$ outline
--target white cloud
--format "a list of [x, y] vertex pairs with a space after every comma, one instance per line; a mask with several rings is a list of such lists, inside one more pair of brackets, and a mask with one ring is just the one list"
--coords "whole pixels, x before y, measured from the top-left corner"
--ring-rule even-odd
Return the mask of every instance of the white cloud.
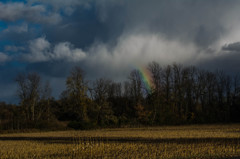
[[194, 44], [188, 43], [184, 43], [180, 41], [174, 40], [169, 40], [160, 35], [154, 34], [131, 34], [133, 35], [128, 35], [120, 37], [116, 46], [112, 48], [106, 44], [101, 44], [103, 43], [93, 45], [88, 54], [89, 55], [87, 58], [89, 65], [100, 66], [105, 69], [119, 71], [123, 71], [138, 67], [140, 65], [146, 65], [152, 61], [156, 61], [163, 65], [170, 64], [174, 62], [182, 63], [186, 63], [190, 64], [198, 60], [197, 49]]
[[30, 53], [26, 54], [23, 55], [23, 58], [28, 61], [30, 62], [34, 62], [47, 61], [49, 60], [50, 48], [50, 43], [44, 38], [46, 37], [41, 37], [29, 42], [29, 49]]
[[169, 40], [160, 35], [147, 33], [143, 34], [134, 34], [124, 35], [119, 38], [116, 45], [112, 46], [106, 43], [96, 43], [91, 46], [86, 52], [79, 48], [75, 48], [71, 43], [67, 42], [62, 42], [55, 45], [52, 45], [43, 37], [36, 39], [29, 43], [29, 47], [30, 53], [24, 55], [24, 59], [29, 62], [35, 63], [33, 62], [54, 61], [61, 60], [69, 62], [75, 62], [84, 61], [89, 68], [101, 69], [102, 72], [114, 72], [125, 73], [132, 69], [137, 67], [140, 65], [146, 65], [152, 61], [157, 61], [162, 65], [166, 65], [175, 62], [180, 63], [193, 64], [206, 57], [197, 51], [197, 47], [192, 43], [186, 43], [176, 40]]
[[76, 49], [68, 42], [64, 42], [57, 44], [54, 48], [52, 55], [51, 53], [51, 58], [56, 60], [60, 59], [58, 60], [64, 60], [76, 62], [81, 60], [85, 58], [86, 56], [85, 52], [84, 52], [80, 49], [76, 48]]
[[29, 53], [23, 55], [23, 59], [29, 62], [39, 62], [55, 60], [63, 60], [71, 62], [76, 62], [81, 60], [85, 58], [86, 55], [85, 54], [81, 49], [75, 48], [68, 42], [63, 42], [59, 43], [52, 47], [50, 43], [44, 38], [46, 37], [41, 37], [29, 42]]

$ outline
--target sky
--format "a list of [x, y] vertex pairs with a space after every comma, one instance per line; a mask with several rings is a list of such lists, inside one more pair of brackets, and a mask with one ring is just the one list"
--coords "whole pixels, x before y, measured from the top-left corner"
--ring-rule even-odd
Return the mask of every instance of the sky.
[[221, 69], [228, 73], [236, 75], [240, 70], [240, 0], [234, 0], [132, 0], [2, 0], [0, 3], [0, 101], [4, 101], [8, 103], [15, 103], [19, 100], [16, 94], [17, 85], [14, 80], [19, 73], [36, 72], [41, 75], [43, 80], [48, 80], [52, 88], [52, 95], [57, 98], [65, 88], [65, 81], [71, 69], [75, 66], [81, 67], [85, 72], [88, 79], [93, 80], [97, 78], [103, 77], [118, 81], [126, 79], [131, 70], [136, 69], [140, 66], [145, 66], [154, 60], [163, 66], [168, 64], [177, 63], [185, 65], [191, 65], [210, 70]]

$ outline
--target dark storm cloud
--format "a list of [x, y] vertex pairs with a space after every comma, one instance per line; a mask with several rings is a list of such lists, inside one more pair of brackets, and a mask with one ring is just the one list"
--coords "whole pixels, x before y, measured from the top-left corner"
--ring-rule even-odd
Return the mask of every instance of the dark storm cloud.
[[222, 48], [224, 51], [233, 51], [240, 52], [240, 42], [234, 42], [236, 43], [232, 43], [224, 45]]
[[[225, 34], [226, 30], [225, 26], [223, 24], [223, 18], [227, 12], [240, 3], [239, 1], [233, 1], [214, 0], [209, 1], [195, 0], [196, 1], [186, 0], [179, 1], [175, 0], [170, 1], [168, 0], [133, 0], [129, 1], [125, 0], [120, 1], [106, 0], [91, 1], [77, 0], [71, 0], [67, 1], [59, 0], [45, 0], [41, 1], [37, 0], [29, 0], [27, 4], [21, 3], [9, 3], [5, 4], [1, 3], [2, 13], [0, 17], [4, 20], [11, 20], [24, 19], [38, 23], [45, 20], [36, 21], [39, 19], [49, 18], [48, 22], [60, 22], [57, 26], [41, 25], [42, 34], [50, 41], [54, 43], [57, 42], [67, 41], [73, 44], [77, 47], [83, 48], [91, 46], [96, 41], [115, 44], [116, 40], [123, 34], [131, 34], [134, 32], [149, 32], [163, 35], [168, 38], [173, 39], [179, 38], [178, 39], [186, 41], [193, 41], [200, 47], [207, 47], [219, 39], [219, 37]], [[52, 20], [50, 14], [57, 14], [61, 20]], [[60, 11], [65, 10], [72, 10], [71, 14], [61, 15]], [[51, 6], [52, 10], [48, 9], [47, 6]], [[70, 7], [71, 9], [66, 9]], [[28, 14], [23, 14], [27, 12]]]
[[[33, 39], [34, 37], [38, 36], [38, 31], [34, 28], [28, 28], [30, 27], [25, 28], [21, 26], [18, 27], [14, 26], [13, 26], [6, 29], [1, 32], [0, 33], [0, 40], [2, 41], [6, 41], [12, 43], [12, 46], [17, 45], [22, 45], [18, 47], [20, 47], [26, 44], [27, 44], [28, 41]], [[11, 47], [11, 45], [9, 44], [6, 45], [9, 47]], [[4, 48], [6, 47], [5, 45]]]
[[73, 66], [74, 68], [75, 63], [71, 63], [60, 61], [51, 61], [47, 62], [43, 62], [33, 63], [27, 65], [26, 70], [29, 72], [38, 72], [45, 75], [50, 77], [61, 78], [65, 78], [69, 73], [69, 72]]
[[83, 6], [76, 7], [74, 13], [70, 17], [66, 15], [62, 22], [58, 27], [52, 26], [47, 25], [42, 28], [48, 40], [54, 42], [59, 42], [66, 41], [70, 42], [76, 46], [84, 49], [90, 47], [94, 43], [99, 41], [106, 43], [111, 43], [119, 37], [122, 33], [123, 27], [123, 23], [120, 19], [121, 15], [121, 10], [117, 6], [110, 10], [111, 18], [108, 18], [108, 21], [103, 21], [101, 20], [98, 6], [94, 3], [92, 3], [90, 9]]
[[223, 34], [223, 29], [221, 27], [223, 26], [213, 26], [217, 28], [208, 28], [202, 25], [196, 30], [194, 42], [200, 47], [207, 47], [219, 39], [220, 35]]
[[[85, 5], [80, 5], [83, 1], [79, 1], [80, 4], [73, 6], [78, 3], [75, 0], [67, 2], [66, 7], [70, 6], [73, 7], [74, 11], [70, 16], [63, 16], [63, 22], [58, 27], [52, 26], [43, 26], [44, 33], [46, 33], [46, 38], [53, 42], [68, 41], [80, 48], [89, 47], [93, 42], [98, 41], [115, 44], [117, 39], [124, 34], [130, 34], [138, 32], [148, 32], [156, 34], [160, 34], [170, 39], [179, 39], [189, 42], [193, 41], [200, 47], [208, 47], [216, 41], [228, 31], [224, 24], [224, 19], [226, 15], [232, 8], [240, 3], [239, 1], [228, 1], [228, 2], [221, 0], [204, 1], [198, 0], [193, 1], [187, 0], [180, 1], [172, 0], [173, 1], [165, 0], [160, 1], [158, 0], [136, 0], [126, 1], [128, 0], [119, 1], [107, 0], [91, 1]], [[57, 8], [63, 8], [64, 3], [61, 1], [58, 2], [54, 1], [50, 1], [48, 2]]]
[[107, 30], [104, 25], [99, 22], [97, 18], [96, 20], [96, 15], [91, 11], [87, 10], [85, 11], [77, 11], [73, 14], [74, 18], [72, 19], [64, 19], [64, 22], [59, 27], [51, 26], [44, 26], [43, 29], [47, 39], [53, 42], [53, 43], [66, 41], [70, 42], [76, 46], [82, 48], [86, 47], [91, 45], [95, 40], [100, 39], [104, 41], [108, 35]]
[[214, 58], [210, 58], [200, 62], [196, 64], [198, 66], [206, 70], [214, 71], [218, 70], [222, 70], [228, 75], [233, 75], [233, 76], [238, 74], [239, 76], [240, 71], [240, 67], [239, 63], [240, 55], [238, 52], [233, 52], [230, 54], [224, 54], [224, 53]]
[[[161, 1], [157, 0], [152, 0], [148, 1], [142, 0], [135, 0], [131, 1], [125, 1], [124, 7], [126, 16], [124, 21], [125, 29], [130, 30], [129, 32], [140, 29], [145, 30], [149, 32], [160, 33], [164, 35], [169, 38], [178, 38], [182, 40], [189, 41], [195, 41], [195, 43], [201, 47], [205, 47], [211, 44], [217, 40], [220, 35], [224, 34], [224, 27], [221, 23], [222, 17], [225, 13], [229, 11], [233, 5], [236, 5], [236, 1], [231, 1], [227, 3], [221, 0], [219, 1], [206, 1], [198, 0], [192, 1], [186, 0], [180, 1], [174, 0], [170, 1], [166, 0]], [[105, 13], [105, 14], [111, 17], [111, 12]]]

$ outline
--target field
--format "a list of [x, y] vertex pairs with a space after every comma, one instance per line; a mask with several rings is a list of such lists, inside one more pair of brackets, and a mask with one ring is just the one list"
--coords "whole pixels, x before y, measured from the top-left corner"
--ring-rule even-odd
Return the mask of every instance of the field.
[[173, 159], [177, 158], [182, 159], [203, 158], [210, 158], [223, 159], [227, 158], [234, 159], [240, 158], [240, 124], [234, 124], [230, 125], [203, 125], [181, 126], [145, 127], [147, 128], [127, 128], [105, 129], [82, 131], [63, 131], [47, 132], [27, 133], [5, 134], [0, 134], [0, 158], [81, 158], [160, 158]]

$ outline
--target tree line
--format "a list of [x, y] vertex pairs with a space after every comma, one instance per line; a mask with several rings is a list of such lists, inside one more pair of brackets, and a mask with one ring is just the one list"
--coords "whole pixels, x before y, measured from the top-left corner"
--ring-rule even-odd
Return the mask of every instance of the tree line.
[[115, 82], [109, 79], [103, 78], [99, 78], [92, 82], [85, 79], [85, 72], [79, 67], [73, 68], [66, 80], [66, 88], [61, 94], [59, 99], [54, 99], [51, 95], [51, 88], [49, 82], [43, 83], [38, 73], [19, 74], [15, 79], [18, 86], [17, 93], [20, 100], [19, 105], [10, 105], [3, 102], [0, 103], [0, 129], [5, 130], [12, 129], [30, 129], [34, 128], [41, 129], [64, 129], [68, 128], [81, 129], [88, 129], [102, 127], [143, 126], [142, 125], [154, 126], [161, 125], [192, 124], [199, 123], [219, 123], [240, 122], [240, 77], [237, 75], [227, 75], [224, 71], [218, 70], [213, 72], [197, 68], [193, 66], [185, 66], [178, 64], [163, 66], [156, 62], [153, 62], [146, 66], [151, 75], [152, 88], [149, 91], [144, 84], [139, 70], [132, 70], [127, 78], [125, 82]]

